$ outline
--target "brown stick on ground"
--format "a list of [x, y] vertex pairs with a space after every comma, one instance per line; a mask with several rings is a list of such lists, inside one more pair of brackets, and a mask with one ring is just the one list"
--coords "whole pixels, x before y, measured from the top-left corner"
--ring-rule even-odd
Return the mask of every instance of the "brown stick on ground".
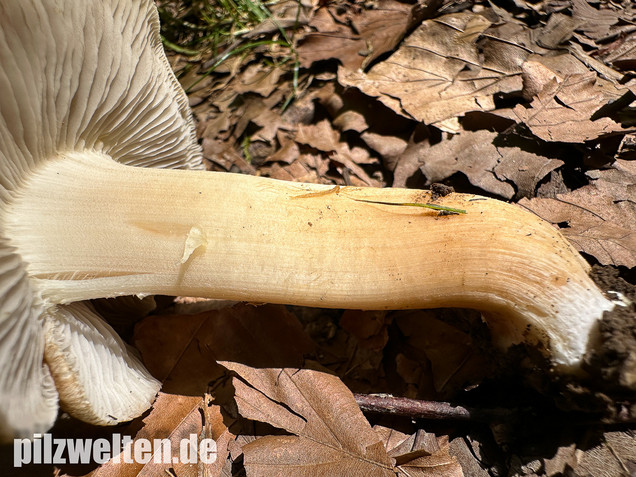
[[389, 414], [419, 419], [465, 421], [490, 421], [495, 418], [504, 419], [512, 414], [510, 410], [500, 409], [485, 411], [480, 411], [459, 406], [446, 402], [417, 400], [408, 398], [379, 394], [354, 394], [355, 399], [361, 410], [365, 412], [384, 414]]
[[[362, 411], [379, 414], [388, 414], [416, 419], [453, 421], [494, 422], [508, 422], [512, 419], [530, 411], [526, 409], [516, 409], [498, 408], [484, 409], [468, 408], [446, 402], [419, 400], [382, 394], [354, 394], [354, 398]], [[636, 423], [635, 404], [626, 402], [624, 403], [616, 403], [614, 411], [611, 416], [600, 416], [596, 417], [592, 414], [588, 417], [576, 421], [576, 425], [607, 424], [623, 424]]]

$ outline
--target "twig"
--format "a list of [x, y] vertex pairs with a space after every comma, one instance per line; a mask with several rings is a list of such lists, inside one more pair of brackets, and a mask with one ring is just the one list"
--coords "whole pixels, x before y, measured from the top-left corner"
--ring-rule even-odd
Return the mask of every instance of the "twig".
[[[446, 402], [418, 400], [384, 394], [354, 394], [355, 401], [363, 412], [401, 416], [416, 419], [483, 422], [489, 423], [498, 422], [509, 422], [513, 419], [526, 418], [537, 419], [537, 409], [512, 409], [500, 408], [482, 409], [468, 408]], [[577, 413], [578, 419], [572, 420], [572, 413], [562, 412], [562, 418], [578, 426], [634, 424], [636, 420], [635, 406], [631, 403], [616, 403], [614, 411], [612, 416]], [[559, 414], [549, 413], [544, 411], [540, 413], [542, 419], [559, 420]]]
[[420, 419], [440, 420], [473, 421], [490, 422], [494, 419], [505, 419], [511, 416], [511, 411], [503, 409], [498, 409], [486, 411], [479, 411], [459, 406], [446, 402], [416, 400], [407, 398], [381, 394], [354, 394], [355, 399], [361, 410], [366, 412], [397, 415]]

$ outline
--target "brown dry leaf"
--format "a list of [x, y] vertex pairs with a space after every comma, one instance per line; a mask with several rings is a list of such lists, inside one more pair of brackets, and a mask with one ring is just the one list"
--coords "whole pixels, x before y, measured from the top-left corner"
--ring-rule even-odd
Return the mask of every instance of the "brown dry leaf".
[[420, 396], [435, 396], [434, 386], [432, 382], [430, 366], [417, 359], [412, 359], [404, 354], [400, 353], [395, 356], [395, 372], [404, 383], [403, 391], [400, 391], [400, 396], [413, 399], [417, 399]]
[[232, 84], [233, 89], [239, 94], [250, 93], [255, 93], [267, 98], [273, 91], [279, 87], [278, 83], [283, 71], [281, 68], [275, 68], [268, 65], [264, 65], [260, 63], [250, 64], [238, 77], [238, 81], [234, 81]]
[[603, 108], [613, 104], [627, 106], [634, 98], [634, 94], [628, 89], [619, 87], [608, 81], [600, 78], [593, 72], [579, 73], [584, 67], [568, 54], [546, 59], [536, 57], [524, 64], [524, 90], [526, 96], [537, 94], [528, 108], [518, 104], [513, 110], [520, 121], [526, 124], [535, 135], [546, 141], [555, 141], [577, 143], [594, 139], [617, 132], [628, 132], [632, 129], [625, 128], [613, 119], [605, 115], [598, 117]]
[[[383, 342], [382, 329], [375, 335], [371, 336], [369, 341], [361, 340], [352, 333], [336, 325], [343, 312], [336, 312], [326, 311], [318, 314], [318, 317], [311, 315], [311, 309], [306, 310], [311, 318], [305, 317], [302, 321], [306, 324], [308, 332], [318, 345], [317, 355], [320, 356], [320, 361], [332, 372], [342, 377], [343, 381], [355, 392], [367, 393], [386, 388], [387, 384], [382, 362], [385, 357], [385, 353], [377, 351], [374, 346], [379, 346]], [[373, 324], [370, 328], [374, 328]]]
[[601, 440], [598, 431], [588, 430], [576, 438], [574, 442], [563, 445], [559, 447], [553, 457], [543, 459], [543, 463], [546, 477], [557, 477], [565, 475], [573, 477], [630, 477], [636, 474], [636, 436], [633, 431], [608, 431], [603, 434]]
[[[266, 67], [259, 64], [251, 64], [230, 80], [223, 91], [219, 91], [211, 95], [205, 111], [201, 110], [197, 115], [199, 123], [197, 128], [199, 135], [203, 140], [203, 151], [205, 157], [220, 169], [233, 172], [254, 173], [254, 169], [248, 162], [261, 163], [270, 155], [275, 152], [279, 145], [276, 140], [279, 130], [287, 131], [294, 128], [275, 110], [291, 91], [291, 82], [280, 79], [283, 72], [281, 68]], [[242, 148], [245, 152], [245, 145], [247, 149], [244, 159], [237, 151]]]
[[340, 139], [340, 134], [337, 130], [333, 129], [329, 121], [325, 119], [314, 125], [299, 125], [295, 140], [300, 143], [308, 145], [320, 151], [327, 152], [334, 152], [341, 146]]
[[420, 156], [429, 148], [429, 143], [427, 139], [415, 144], [412, 140], [406, 140], [396, 136], [388, 135], [383, 135], [370, 131], [366, 131], [359, 137], [370, 147], [379, 153], [382, 157], [383, 164], [386, 169], [393, 172], [393, 180], [392, 187], [399, 188], [406, 188], [408, 179], [414, 175], [420, 167]]
[[[144, 362], [153, 375], [163, 381], [163, 389], [137, 437], [160, 438], [170, 435], [180, 436], [185, 435], [185, 426], [179, 423], [189, 415], [190, 422], [198, 422], [198, 430], [192, 433], [211, 432], [217, 442], [219, 455], [216, 463], [208, 469], [220, 472], [225, 462], [227, 453], [223, 454], [234, 437], [225, 431], [219, 408], [203, 402], [202, 396], [208, 391], [209, 384], [225, 376], [226, 370], [216, 363], [216, 359], [227, 359], [245, 362], [257, 366], [301, 366], [305, 356], [314, 352], [314, 345], [305, 333], [296, 318], [282, 306], [268, 305], [258, 307], [240, 304], [235, 306], [194, 315], [158, 315], [146, 317], [135, 328], [135, 344], [142, 354]], [[215, 385], [214, 392], [216, 399], [222, 399], [229, 390], [220, 385]]]
[[636, 176], [636, 161], [632, 160], [617, 159], [613, 165], [615, 169], [630, 175]]
[[500, 181], [495, 174], [494, 169], [499, 163], [501, 156], [493, 142], [498, 134], [483, 130], [474, 132], [467, 131], [462, 134], [443, 141], [427, 149], [424, 157], [420, 158], [422, 171], [427, 178], [427, 183], [440, 182], [459, 171], [463, 172], [473, 185], [480, 187], [484, 190], [508, 199], [512, 198], [514, 194], [514, 188], [510, 183]]
[[231, 92], [223, 92], [220, 97], [216, 97], [213, 102], [212, 107], [208, 107], [204, 113], [199, 114], [198, 119], [198, 136], [213, 139], [226, 139], [230, 137], [232, 127], [236, 120], [237, 115], [242, 113], [240, 108], [235, 108], [233, 104], [237, 95]]
[[628, 13], [618, 10], [611, 10], [607, 8], [596, 8], [592, 6], [588, 0], [572, 0], [572, 16], [580, 22], [578, 30], [582, 31], [589, 37], [596, 40], [607, 37], [612, 27], [618, 23], [623, 16], [629, 22]]
[[337, 116], [333, 121], [333, 125], [340, 131], [354, 131], [360, 133], [368, 129], [369, 126], [364, 115], [357, 111], [351, 110], [347, 110]]
[[[235, 116], [236, 120], [233, 136], [236, 139], [243, 135], [249, 124], [264, 114], [268, 114], [281, 100], [283, 97], [283, 91], [278, 90], [268, 97], [264, 98], [249, 96], [243, 98], [240, 116]], [[285, 123], [279, 118], [276, 122], [277, 125], [282, 125]]]
[[257, 140], [271, 142], [276, 138], [279, 132], [292, 129], [292, 126], [283, 121], [279, 112], [268, 110], [263, 111], [252, 119], [253, 123], [260, 128], [260, 129], [251, 136], [252, 140]]
[[616, 431], [612, 432], [606, 432], [603, 437], [603, 441], [591, 449], [587, 450], [577, 450], [577, 464], [572, 475], [578, 477], [632, 476], [636, 474], [636, 436], [633, 431]]
[[265, 162], [282, 162], [288, 164], [292, 163], [299, 158], [300, 152], [297, 143], [289, 138], [286, 134], [281, 131], [278, 131], [276, 136], [280, 147], [275, 153], [266, 158]]
[[308, 23], [313, 12], [317, 4], [317, 0], [278, 0], [266, 6], [272, 16], [265, 19], [251, 30], [247, 31], [240, 36], [250, 39], [269, 33], [274, 33], [284, 29], [296, 29], [300, 26]]
[[364, 131], [360, 137], [365, 143], [384, 157], [396, 158], [405, 152], [409, 145], [408, 141], [396, 136], [391, 136], [383, 135], [370, 131]]
[[457, 460], [461, 466], [464, 473], [470, 477], [492, 477], [493, 473], [489, 472], [489, 467], [491, 467], [490, 459], [484, 456], [492, 445], [485, 445], [482, 439], [475, 439], [475, 434], [469, 434], [464, 436], [456, 436], [450, 442], [449, 447], [449, 451]]
[[578, 250], [593, 256], [602, 264], [622, 265], [630, 268], [636, 266], [636, 175], [616, 168], [591, 174], [594, 180], [589, 185], [565, 194], [557, 194], [556, 198], [523, 199], [519, 203], [547, 221], [560, 226], [562, 232]]
[[339, 162], [341, 164], [356, 176], [362, 183], [353, 185], [365, 185], [373, 187], [382, 187], [381, 182], [370, 177], [359, 164], [374, 164], [378, 162], [377, 158], [372, 157], [367, 150], [359, 147], [350, 148], [346, 142], [340, 141], [340, 133], [333, 128], [329, 120], [325, 119], [314, 125], [299, 125], [295, 139], [298, 143], [307, 145], [313, 148], [328, 154], [331, 160]]
[[[328, 160], [316, 154], [300, 154], [291, 163], [282, 165], [278, 163], [274, 163], [270, 166], [265, 166], [260, 168], [261, 175], [281, 180], [325, 184], [333, 184], [335, 181], [325, 177], [325, 173], [329, 169]], [[275, 157], [275, 154], [269, 157]]]
[[420, 156], [421, 168], [429, 183], [439, 182], [458, 172], [464, 173], [471, 183], [487, 191], [508, 199], [515, 195], [515, 189], [510, 183], [515, 183], [519, 195], [532, 196], [537, 185], [544, 177], [563, 163], [559, 160], [543, 157], [516, 147], [497, 146], [493, 143], [498, 137], [498, 133], [483, 130], [475, 132], [465, 131], [459, 135], [441, 142], [425, 150]]
[[[497, 37], [499, 28], [492, 28], [486, 37], [480, 37], [490, 27], [490, 22], [481, 15], [469, 13], [455, 13], [426, 21], [406, 39], [397, 51], [387, 59], [372, 67], [368, 74], [341, 67], [338, 73], [338, 80], [343, 86], [356, 87], [369, 96], [376, 97], [384, 104], [398, 113], [428, 124], [438, 123], [464, 114], [470, 111], [487, 111], [495, 109], [493, 94], [521, 90], [520, 66], [530, 50], [522, 44], [526, 42], [527, 32], [520, 26], [509, 26], [518, 30], [512, 37], [507, 36], [508, 30], [502, 30], [502, 41]], [[519, 44], [515, 43], [516, 37], [522, 39]]]
[[244, 158], [237, 153], [233, 145], [224, 141], [211, 139], [204, 137], [202, 141], [202, 149], [204, 157], [213, 164], [213, 170], [219, 170], [231, 172], [240, 172], [246, 174], [255, 174], [255, 170], [253, 166], [247, 162]]
[[501, 162], [495, 166], [494, 171], [496, 176], [501, 180], [506, 180], [515, 184], [517, 191], [516, 197], [534, 197], [538, 183], [552, 171], [564, 164], [561, 160], [545, 157], [514, 147], [509, 148], [498, 148], [498, 152], [505, 152], [505, 155], [501, 158]]
[[355, 402], [353, 395], [336, 376], [312, 369], [276, 368], [255, 369], [239, 363], [221, 362], [220, 364], [237, 373], [240, 378], [234, 378], [235, 398], [240, 414], [245, 418], [265, 422], [295, 435], [289, 436], [268, 436], [255, 440], [243, 448], [245, 468], [248, 476], [318, 476], [366, 475], [394, 477], [393, 464], [377, 434], [373, 430]]
[[541, 31], [541, 35], [537, 39], [537, 43], [543, 47], [551, 49], [557, 49], [571, 38], [575, 29], [583, 22], [563, 13], [553, 13], [549, 18], [546, 24]]
[[350, 69], [357, 69], [368, 63], [382, 54], [393, 49], [402, 38], [412, 21], [411, 14], [413, 6], [393, 0], [379, 0], [375, 8], [360, 10], [360, 5], [335, 4], [331, 3], [319, 9], [309, 24], [316, 31], [305, 36], [297, 49], [301, 66], [310, 67], [313, 62], [334, 58]]
[[[144, 438], [152, 442], [156, 439], [169, 439], [171, 444], [171, 459], [177, 459], [170, 462], [154, 462], [155, 455], [162, 450], [153, 447], [148, 463], [125, 462], [125, 457], [120, 454], [117, 462], [113, 459], [103, 464], [92, 473], [91, 477], [114, 477], [153, 476], [162, 475], [171, 470], [181, 477], [205, 475], [211, 477], [220, 476], [229, 453], [228, 444], [234, 437], [224, 424], [219, 406], [208, 405], [200, 396], [183, 396], [160, 393], [149, 415], [143, 419], [143, 426], [135, 436], [134, 441]], [[213, 439], [217, 445], [217, 458], [213, 464], [179, 462], [180, 441], [189, 439], [193, 433], [200, 439], [205, 438]]]
[[398, 476], [413, 477], [464, 477], [462, 468], [455, 457], [450, 455], [449, 451], [450, 447], [447, 435], [438, 437], [433, 434], [420, 430], [409, 436], [396, 430], [377, 425], [373, 429], [382, 437], [390, 456], [394, 458], [398, 466]]
[[430, 147], [428, 139], [417, 143], [410, 142], [408, 146], [400, 156], [389, 156], [384, 158], [387, 163], [395, 159], [395, 166], [393, 170], [393, 187], [401, 187], [406, 188], [408, 179], [412, 177], [420, 168], [421, 164], [421, 159], [427, 152]]
[[[623, 163], [628, 163], [632, 160], [632, 164], [636, 164], [636, 162], [633, 162], [636, 157], [636, 134], [627, 134], [623, 137], [616, 153], [616, 157]], [[632, 166], [636, 171], [636, 165]]]
[[624, 71], [632, 71], [636, 70], [636, 33], [632, 33], [628, 35], [620, 37], [605, 48], [599, 51], [599, 56], [603, 61], [604, 63], [612, 65], [616, 69]]
[[523, 63], [522, 68], [523, 88], [522, 93], [525, 99], [530, 101], [536, 96], [552, 81], [556, 78], [560, 81], [569, 76], [576, 75], [584, 75], [589, 73], [589, 69], [581, 62], [577, 60], [574, 56], [564, 53], [553, 56], [546, 56], [532, 55]]
[[224, 370], [215, 364], [217, 360], [234, 360], [258, 366], [301, 366], [305, 355], [313, 353], [314, 345], [304, 332], [296, 317], [282, 306], [274, 305], [255, 306], [240, 304], [232, 307], [193, 315], [157, 315], [148, 317], [136, 325], [135, 332], [135, 345], [142, 355], [145, 365], [152, 374], [163, 382], [163, 391], [200, 396], [207, 390], [208, 383], [223, 374]]
[[345, 330], [355, 336], [360, 346], [376, 352], [382, 351], [388, 340], [388, 332], [387, 328], [391, 321], [386, 311], [376, 311], [346, 310], [342, 315], [340, 321], [340, 326]]
[[411, 356], [423, 365], [430, 363], [433, 384], [436, 394], [428, 397], [437, 399], [451, 397], [460, 389], [464, 389], [467, 384], [476, 384], [489, 373], [490, 368], [487, 357], [481, 354], [474, 344], [473, 340], [470, 335], [438, 319], [435, 311], [425, 310], [398, 312], [394, 319], [406, 341], [403, 352], [409, 352]]

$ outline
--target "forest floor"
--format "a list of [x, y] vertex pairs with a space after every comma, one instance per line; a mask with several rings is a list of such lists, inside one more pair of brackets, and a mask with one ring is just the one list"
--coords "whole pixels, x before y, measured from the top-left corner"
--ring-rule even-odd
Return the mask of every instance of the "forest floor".
[[[400, 1], [396, 0], [332, 1], [275, 1], [254, 17], [238, 11], [223, 36], [210, 34], [211, 19], [219, 10], [202, 2], [160, 2], [164, 39], [172, 67], [187, 92], [208, 169], [339, 186], [430, 188], [434, 183], [515, 203], [555, 225], [610, 286], [636, 301], [636, 9], [629, 0]], [[53, 431], [60, 436], [108, 436], [115, 431], [135, 438], [186, 437], [193, 432], [216, 440], [218, 461], [210, 466], [106, 463], [99, 466], [65, 466], [51, 471], [61, 475], [220, 475], [383, 475], [459, 477], [548, 476], [636, 476], [636, 393], [624, 386], [590, 387], [549, 381], [544, 368], [527, 366], [527, 349], [496, 350], [478, 312], [460, 309], [367, 312], [205, 301], [185, 298], [153, 301], [129, 336], [151, 372], [165, 384], [150, 413], [116, 430], [92, 428], [63, 415]], [[636, 359], [636, 306], [632, 303], [623, 322], [617, 359]], [[410, 398], [402, 415], [359, 410], [363, 398], [386, 409], [398, 404], [392, 397]], [[426, 417], [414, 410], [415, 405], [428, 406]]]

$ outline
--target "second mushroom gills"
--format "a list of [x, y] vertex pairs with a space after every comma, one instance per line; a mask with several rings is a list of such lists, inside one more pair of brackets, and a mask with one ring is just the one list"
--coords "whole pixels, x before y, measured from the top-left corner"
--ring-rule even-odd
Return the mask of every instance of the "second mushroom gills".
[[[156, 9], [150, 1], [66, 0], [62, 9], [53, 1], [0, 2], [0, 60], [30, 75], [0, 73], [0, 113], [0, 202], [5, 209], [0, 218], [0, 286], [5, 296], [0, 308], [0, 359], [10, 367], [0, 375], [0, 397], [9, 411], [0, 410], [0, 437], [29, 434], [47, 429], [55, 419], [58, 398], [67, 411], [91, 423], [112, 424], [132, 419], [148, 408], [160, 386], [85, 300], [103, 297], [164, 294], [325, 307], [365, 309], [396, 309], [459, 307], [481, 310], [499, 346], [522, 342], [541, 346], [561, 372], [578, 374], [584, 353], [596, 342], [597, 321], [615, 306], [588, 277], [589, 265], [553, 226], [516, 206], [474, 195], [453, 194], [434, 200], [428, 191], [342, 187], [284, 182], [266, 178], [170, 168], [201, 169], [201, 161], [186, 98], [171, 71], [161, 48]], [[465, 214], [444, 215], [434, 210], [397, 204], [430, 203], [465, 210]], [[38, 32], [24, 23], [24, 18], [39, 18], [48, 38], [43, 48]]]

